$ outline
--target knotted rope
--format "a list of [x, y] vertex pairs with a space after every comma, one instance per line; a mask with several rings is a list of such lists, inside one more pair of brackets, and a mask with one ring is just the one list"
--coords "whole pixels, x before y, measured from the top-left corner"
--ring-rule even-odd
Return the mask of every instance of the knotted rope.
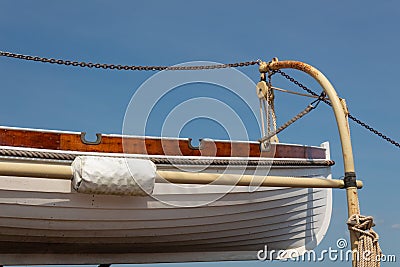
[[350, 231], [358, 232], [358, 242], [356, 262], [356, 267], [380, 267], [380, 261], [382, 254], [378, 241], [380, 236], [371, 228], [376, 225], [373, 222], [373, 216], [364, 216], [356, 214], [350, 217], [347, 222]]

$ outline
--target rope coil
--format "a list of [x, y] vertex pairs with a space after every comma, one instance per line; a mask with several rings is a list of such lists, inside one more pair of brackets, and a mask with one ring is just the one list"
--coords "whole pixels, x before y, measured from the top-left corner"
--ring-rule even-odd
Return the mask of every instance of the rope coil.
[[348, 219], [347, 224], [350, 231], [354, 231], [359, 235], [358, 244], [357, 248], [356, 267], [380, 267], [380, 260], [382, 256], [382, 252], [378, 242], [380, 236], [371, 228], [376, 225], [373, 222], [373, 217], [354, 214]]

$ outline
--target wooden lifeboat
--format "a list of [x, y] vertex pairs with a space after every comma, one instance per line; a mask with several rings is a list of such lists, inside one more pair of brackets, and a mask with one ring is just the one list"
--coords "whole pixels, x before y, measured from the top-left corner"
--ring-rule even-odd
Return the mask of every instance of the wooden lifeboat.
[[[296, 250], [300, 254], [317, 246], [325, 235], [329, 225], [332, 207], [331, 188], [301, 188], [213, 185], [202, 186], [190, 184], [155, 183], [153, 194], [146, 196], [124, 196], [78, 193], [72, 188], [70, 179], [56, 179], [50, 176], [37, 177], [2, 175], [0, 181], [0, 265], [50, 264], [146, 263], [167, 262], [239, 260], [256, 260], [267, 245], [269, 250]], [[0, 127], [0, 162], [58, 165], [67, 166], [78, 156], [122, 157], [149, 159], [162, 171], [180, 170], [213, 174], [226, 173], [260, 174], [287, 177], [307, 177], [331, 179], [331, 166], [335, 163], [330, 159], [328, 142], [318, 147], [277, 143], [272, 143], [268, 149], [261, 149], [259, 142], [201, 140], [199, 147], [193, 147], [189, 139], [123, 136], [119, 135], [98, 135], [96, 141], [87, 141], [84, 133]]]

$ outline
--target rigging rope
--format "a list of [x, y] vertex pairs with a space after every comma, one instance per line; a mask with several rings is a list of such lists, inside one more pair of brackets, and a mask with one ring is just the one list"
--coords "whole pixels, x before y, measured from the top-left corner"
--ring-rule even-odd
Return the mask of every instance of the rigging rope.
[[[271, 86], [271, 79], [272, 78], [268, 77], [268, 82], [267, 82], [264, 74], [261, 74], [261, 78], [260, 82], [256, 86], [257, 91], [257, 95], [259, 99], [260, 105], [260, 114], [262, 130], [262, 136], [269, 135], [272, 131], [276, 131], [277, 124], [276, 123], [276, 115], [274, 107], [274, 94], [273, 90]], [[278, 138], [275, 134], [269, 138], [274, 142], [279, 142]], [[264, 116], [265, 114], [266, 124], [264, 121]], [[272, 121], [272, 126], [270, 125]]]
[[318, 99], [314, 101], [310, 104], [302, 111], [295, 116], [284, 124], [274, 131], [269, 133], [265, 136], [260, 139], [259, 140], [260, 143], [267, 141], [282, 131], [301, 118], [310, 112], [318, 106], [319, 102], [323, 100], [324, 98], [324, 92]]
[[[270, 108], [270, 112], [272, 123], [273, 131], [277, 132], [277, 119], [275, 109], [275, 98], [274, 91], [272, 88], [272, 81], [271, 79], [273, 74], [272, 73], [268, 73], [268, 95], [267, 102]], [[278, 142], [279, 142], [278, 138], [276, 134], [272, 135], [274, 136], [273, 141]], [[270, 125], [268, 125], [268, 133], [270, 133], [272, 131]]]
[[309, 94], [305, 94], [294, 91], [289, 90], [272, 86], [271, 88], [277, 91], [278, 91], [291, 94], [307, 97], [312, 98], [317, 98], [320, 96], [316, 96]]
[[264, 104], [265, 100], [260, 98], [259, 100], [260, 108], [260, 115], [261, 121], [262, 135], [265, 136], [266, 134], [264, 118], [263, 110], [264, 110], [266, 115], [266, 119], [268, 120], [268, 114], [266, 110], [265, 110], [266, 108]]

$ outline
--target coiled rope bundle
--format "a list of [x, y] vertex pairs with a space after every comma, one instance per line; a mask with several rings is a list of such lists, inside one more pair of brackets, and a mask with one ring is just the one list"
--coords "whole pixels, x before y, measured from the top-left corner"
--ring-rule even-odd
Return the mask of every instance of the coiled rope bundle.
[[350, 231], [356, 232], [359, 236], [358, 240], [358, 244], [356, 254], [356, 267], [380, 267], [380, 260], [382, 256], [382, 252], [378, 243], [379, 235], [371, 228], [376, 225], [373, 222], [373, 216], [366, 216], [355, 214], [348, 219], [347, 224]]

